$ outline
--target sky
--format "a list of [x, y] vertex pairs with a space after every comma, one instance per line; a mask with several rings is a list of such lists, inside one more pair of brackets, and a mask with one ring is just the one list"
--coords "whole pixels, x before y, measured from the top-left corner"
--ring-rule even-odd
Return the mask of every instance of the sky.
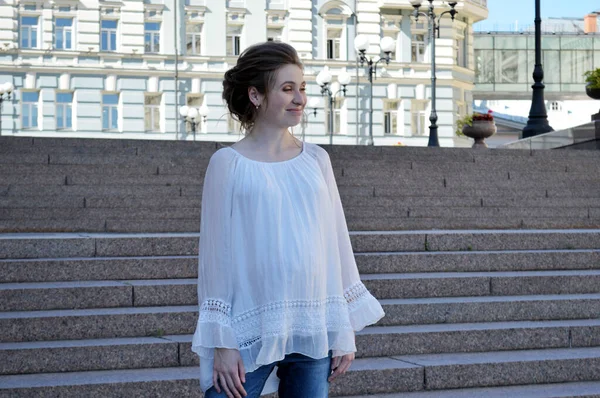
[[[519, 30], [534, 23], [535, 13], [535, 0], [487, 0], [489, 13], [488, 19], [475, 25], [475, 30], [514, 30], [517, 25]], [[583, 18], [583, 16], [591, 12], [600, 10], [600, 0], [573, 0], [569, 1], [559, 0], [541, 0], [541, 14], [542, 18], [555, 17], [574, 17]]]

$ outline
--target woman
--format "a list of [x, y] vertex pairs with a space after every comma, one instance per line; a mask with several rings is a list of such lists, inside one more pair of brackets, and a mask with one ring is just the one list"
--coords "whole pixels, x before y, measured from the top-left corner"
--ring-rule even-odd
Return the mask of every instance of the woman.
[[351, 246], [340, 198], [327, 152], [316, 144], [303, 143], [291, 135], [287, 129], [300, 123], [306, 101], [303, 67], [295, 50], [287, 43], [269, 42], [252, 46], [242, 53], [235, 66], [225, 73], [223, 97], [231, 113], [248, 133], [244, 138], [230, 147], [220, 149], [210, 158], [203, 187], [199, 252], [198, 298], [200, 307], [198, 322], [191, 349], [200, 356], [200, 383], [206, 398], [225, 397], [257, 397], [278, 390], [280, 398], [320, 398], [328, 396], [328, 383], [348, 370], [356, 352], [354, 332], [378, 321], [384, 314], [380, 305], [361, 283]]

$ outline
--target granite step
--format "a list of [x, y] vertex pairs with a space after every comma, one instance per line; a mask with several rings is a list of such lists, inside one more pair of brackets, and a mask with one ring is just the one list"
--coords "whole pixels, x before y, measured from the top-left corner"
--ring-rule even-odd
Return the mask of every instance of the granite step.
[[479, 398], [483, 397], [490, 398], [505, 398], [509, 397], [520, 398], [600, 398], [600, 381], [588, 381], [586, 382], [577, 382], [542, 384], [535, 384], [514, 386], [494, 387], [469, 388], [463, 389], [449, 389], [429, 391], [411, 392], [384, 394], [362, 395], [345, 396], [340, 398]]
[[10, 174], [15, 174], [28, 175], [43, 172], [52, 172], [66, 175], [73, 174], [102, 174], [107, 173], [111, 174], [136, 175], [155, 175], [159, 174], [159, 166], [145, 165], [138, 165], [134, 164], [125, 166], [121, 165], [47, 165], [43, 166], [24, 164], [20, 164], [8, 165], [0, 164], [0, 173], [4, 176]]
[[558, 212], [565, 218], [600, 218], [600, 207], [563, 207], [558, 209], [549, 207], [471, 207], [464, 206], [456, 207], [424, 207], [422, 206], [410, 207], [398, 202], [396, 206], [363, 206], [359, 207], [355, 206], [348, 206], [344, 208], [344, 212], [348, 218], [371, 218], [387, 216], [398, 218], [437, 218], [441, 219], [482, 218], [522, 219], [523, 218], [550, 218]]
[[[419, 218], [397, 217], [387, 217], [383, 218], [346, 216], [348, 229], [358, 231], [402, 231], [447, 229], [445, 230], [476, 229], [490, 230], [497, 229], [578, 229], [600, 228], [600, 218], [581, 217], [577, 218], [571, 217], [554, 217], [550, 218], [538, 217], [533, 218], [529, 217], [516, 218], [496, 217], [458, 218], [420, 217]], [[126, 224], [112, 222], [110, 226], [110, 232], [128, 232]], [[154, 231], [158, 232], [157, 227], [147, 224]]]
[[[361, 278], [369, 291], [378, 299], [453, 297], [546, 295], [600, 293], [600, 270], [571, 271], [476, 272], [446, 273], [378, 274], [363, 275]], [[69, 309], [190, 305], [197, 304], [197, 278], [181, 279], [102, 281], [47, 282], [35, 283], [0, 283], [0, 311], [29, 311]]]
[[0, 233], [84, 233], [93, 232], [100, 233], [104, 232], [117, 233], [167, 233], [198, 232], [200, 223], [199, 216], [196, 218], [184, 218], [162, 219], [158, 220], [151, 217], [140, 219], [116, 218], [102, 218], [98, 219], [88, 218], [71, 218], [56, 220], [39, 219], [31, 220], [0, 220]]
[[[370, 394], [446, 390], [452, 388], [464, 388], [592, 381], [600, 381], [600, 347], [584, 348], [506, 351], [499, 352], [396, 356], [389, 358], [368, 358], [355, 360], [349, 372], [330, 385], [331, 396]], [[46, 394], [50, 392], [64, 396], [120, 396], [126, 394], [145, 397], [148, 391], [165, 396], [172, 396], [174, 391], [182, 391], [180, 396], [200, 396], [197, 378], [198, 368], [194, 366], [162, 368], [38, 374], [0, 376], [0, 396], [11, 394]]]
[[[51, 185], [45, 184], [35, 185], [31, 184], [21, 185], [2, 185], [8, 188], [7, 196], [39, 196], [42, 191], [46, 197], [52, 197], [60, 195], [69, 196], [98, 196], [102, 197], [111, 196], [128, 196], [151, 197], [157, 195], [182, 196], [182, 186], [160, 186], [154, 185], [152, 186], [126, 185], [96, 186], [90, 185], [64, 185], [64, 181], [62, 185]], [[186, 187], [186, 196], [200, 196], [201, 190], [200, 186]]]
[[[0, 282], [5, 283], [44, 282], [109, 280], [148, 279], [174, 279], [197, 278], [197, 257], [196, 240], [186, 249], [184, 243], [189, 240], [182, 238], [180, 249], [176, 245], [170, 246], [168, 240], [159, 241], [165, 253], [153, 251], [152, 245], [142, 246], [129, 240], [130, 248], [125, 245], [100, 245], [68, 239], [72, 244], [55, 249], [56, 258], [21, 258], [29, 256], [38, 257], [35, 253], [27, 252], [27, 245], [22, 246], [22, 251], [2, 245], [2, 249], [13, 253], [13, 259], [0, 259]], [[561, 270], [587, 270], [600, 269], [600, 250], [568, 250], [497, 251], [405, 252], [354, 253], [360, 275], [386, 273], [402, 273], [406, 274], [436, 272], [495, 272]], [[116, 252], [111, 254], [94, 252], [99, 247]], [[32, 245], [32, 250], [52, 250], [52, 248]], [[130, 249], [137, 251], [137, 255], [122, 256]]]
[[500, 296], [458, 297], [431, 298], [389, 299], [380, 300], [386, 315], [378, 324], [378, 326], [453, 323], [491, 322], [520, 321], [563, 320], [572, 319], [596, 319], [600, 310], [600, 294], [575, 294], [570, 295]]
[[[128, 337], [140, 336], [145, 337], [161, 334], [188, 334], [194, 332], [197, 320], [197, 305], [183, 306], [133, 307], [7, 312], [0, 313], [0, 331], [4, 342], [16, 342]], [[386, 314], [377, 326], [389, 326], [486, 322], [531, 321], [580, 319], [596, 319], [600, 310], [600, 294], [586, 294], [566, 295], [452, 297], [436, 298], [390, 299], [380, 300]]]
[[[484, 323], [472, 324], [426, 325], [390, 327], [367, 327], [356, 335], [357, 358], [378, 357], [427, 353], [474, 352], [552, 348], [586, 347], [598, 345], [599, 341], [600, 320], [573, 320], [565, 321]], [[198, 365], [198, 356], [191, 351], [192, 334], [180, 335], [163, 335], [159, 337], [133, 337], [106, 339], [51, 341], [14, 343], [0, 343], [0, 354], [5, 360], [0, 363], [0, 374], [22, 374], [161, 367]]]
[[[578, 230], [452, 230], [375, 231], [350, 231], [352, 247], [357, 257], [369, 255], [371, 260], [381, 256], [397, 256], [403, 253], [415, 255], [414, 252], [432, 255], [456, 254], [465, 251], [475, 255], [485, 252], [492, 254], [506, 253], [510, 251], [513, 256], [533, 251], [539, 252], [541, 256], [550, 252], [559, 254], [565, 251], [576, 253], [582, 250], [593, 250], [600, 247], [600, 229], [582, 229]], [[66, 234], [61, 233], [7, 234], [0, 236], [0, 257], [5, 259], [42, 258], [48, 259], [76, 257], [119, 257], [197, 255], [199, 232], [193, 233], [138, 233], [130, 234], [88, 233]], [[542, 261], [537, 265], [542, 266]]]
[[[0, 397], [28, 396], [43, 397], [54, 395], [62, 398], [73, 397], [124, 397], [128, 396], [195, 397], [202, 397], [198, 381], [199, 370], [197, 366], [144, 369], [116, 370], [0, 376]], [[387, 358], [356, 359], [348, 373], [332, 384], [329, 390], [332, 396], [346, 395], [358, 392], [367, 392], [366, 384], [371, 384], [370, 389], [377, 393], [404, 391], [414, 391], [422, 389], [424, 368]]]
[[600, 347], [589, 347], [587, 348], [567, 348], [469, 353], [432, 354], [393, 356], [394, 359], [421, 366], [426, 369], [425, 389], [430, 390], [458, 388], [483, 387], [541, 383], [556, 383], [580, 381], [600, 381]]
[[[546, 208], [550, 209], [565, 208], [598, 208], [598, 198], [538, 198], [484, 197], [428, 197], [408, 196], [395, 198], [352, 195], [344, 195], [341, 199], [345, 209], [359, 208], [384, 207], [389, 210], [396, 208], [407, 209], [428, 209], [432, 207], [447, 208], [526, 208]], [[151, 196], [144, 196], [140, 190], [137, 195], [126, 195], [104, 194], [89, 190], [87, 194], [70, 193], [64, 190], [53, 195], [39, 195], [39, 191], [34, 195], [18, 195], [7, 192], [5, 197], [0, 196], [0, 208], [49, 208], [74, 207], [65, 203], [77, 202], [79, 207], [83, 207], [85, 199], [85, 208], [135, 208], [144, 207], [148, 208], [185, 207], [191, 203], [193, 207], [200, 207], [201, 198], [200, 194], [192, 196], [180, 196], [180, 192], [175, 190], [168, 194], [158, 194]], [[47, 178], [42, 181], [47, 182]]]
[[145, 219], [149, 220], [178, 219], [187, 219], [197, 217], [200, 221], [200, 208], [187, 207], [185, 208], [154, 208], [118, 209], [90, 208], [64, 209], [57, 208], [31, 209], [22, 208], [0, 209], [0, 220], [56, 220], [79, 219], [87, 218], [92, 219]]

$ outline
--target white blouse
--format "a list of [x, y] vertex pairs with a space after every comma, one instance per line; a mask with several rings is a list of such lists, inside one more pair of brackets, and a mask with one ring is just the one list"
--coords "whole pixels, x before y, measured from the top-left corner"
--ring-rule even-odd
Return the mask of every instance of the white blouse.
[[[326, 357], [331, 349], [335, 357], [356, 351], [354, 333], [384, 317], [382, 306], [367, 290], [360, 279], [351, 244], [339, 194], [328, 153], [318, 145], [305, 142], [301, 153], [293, 159], [277, 162], [264, 162], [249, 159], [230, 147], [219, 149], [210, 159], [203, 186], [199, 248], [198, 297], [199, 317], [191, 348], [200, 356], [200, 386], [204, 392], [213, 385], [213, 356], [215, 347], [239, 349], [247, 373], [282, 359], [288, 353], [298, 353], [318, 359]], [[277, 391], [278, 381], [274, 370], [261, 394]]]

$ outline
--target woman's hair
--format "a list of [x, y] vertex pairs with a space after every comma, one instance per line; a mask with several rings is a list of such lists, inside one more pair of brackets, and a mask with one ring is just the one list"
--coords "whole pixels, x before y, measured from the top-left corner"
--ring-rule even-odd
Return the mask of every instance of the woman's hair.
[[249, 87], [255, 87], [259, 93], [265, 95], [265, 101], [260, 105], [266, 107], [268, 94], [274, 86], [278, 69], [288, 64], [292, 64], [304, 68], [295, 49], [289, 44], [278, 42], [265, 42], [251, 46], [242, 52], [237, 61], [236, 65], [225, 73], [223, 83], [223, 92], [222, 96], [225, 101], [232, 116], [239, 120], [242, 129], [248, 130], [254, 125], [258, 111], [250, 100], [248, 93]]

